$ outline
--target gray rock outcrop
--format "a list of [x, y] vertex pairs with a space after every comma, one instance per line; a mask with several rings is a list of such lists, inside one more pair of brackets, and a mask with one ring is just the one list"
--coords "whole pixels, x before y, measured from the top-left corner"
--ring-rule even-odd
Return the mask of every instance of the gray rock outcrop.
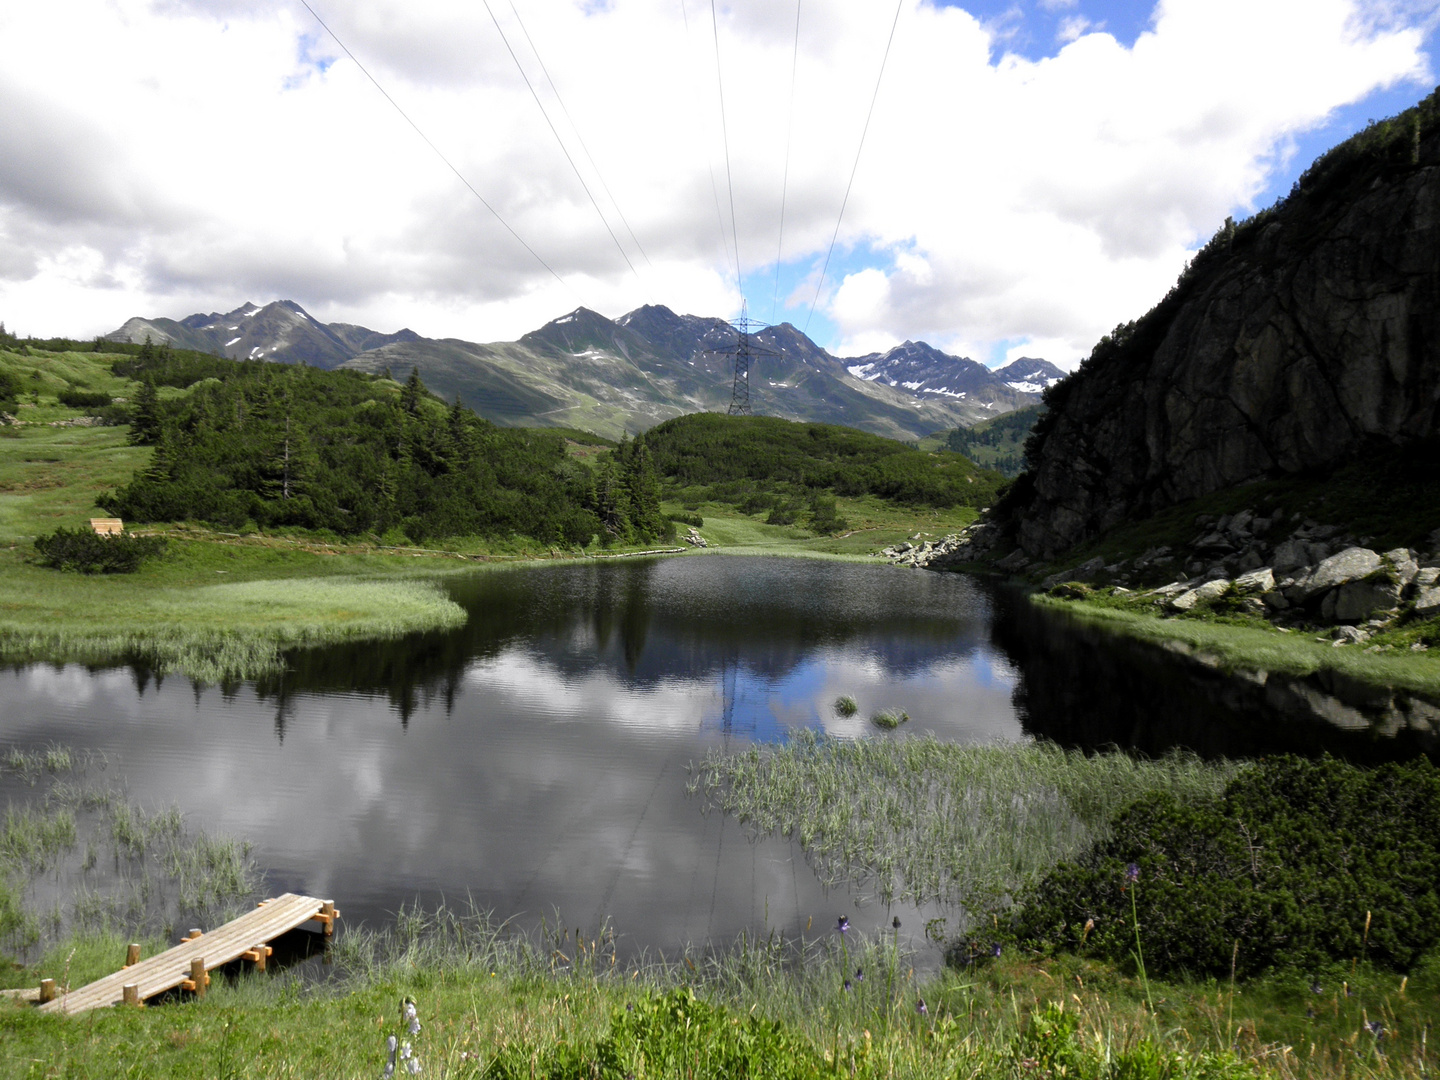
[[[1081, 370], [1050, 393], [1029, 495], [1013, 513], [1014, 536], [1030, 558], [1052, 560], [1083, 539], [1177, 503], [1263, 477], [1337, 465], [1368, 443], [1403, 443], [1436, 435], [1440, 404], [1440, 98], [1439, 91], [1417, 107], [1344, 143], [1315, 163], [1286, 200], [1237, 227], [1229, 224], [1203, 249], [1169, 295], [1143, 318], [1101, 341]], [[1287, 548], [1278, 558], [1277, 573], [1302, 565], [1299, 548]], [[1314, 564], [1314, 551], [1306, 551], [1303, 565]], [[1208, 538], [1218, 550], [1224, 535]]]

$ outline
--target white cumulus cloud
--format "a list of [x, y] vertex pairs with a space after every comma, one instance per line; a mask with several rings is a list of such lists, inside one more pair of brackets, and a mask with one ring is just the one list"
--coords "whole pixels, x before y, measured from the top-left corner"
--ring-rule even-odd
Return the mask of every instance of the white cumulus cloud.
[[[803, 323], [849, 179], [894, 9], [859, 0], [803, 6], [796, 52], [795, 7], [772, 0], [734, 0], [715, 9], [696, 0], [526, 0], [490, 5], [609, 225], [602, 224], [483, 6], [460, 0], [319, 0], [314, 7], [450, 164], [446, 164], [300, 5], [257, 5], [221, 0], [78, 0], [0, 8], [0, 37], [9, 45], [0, 77], [0, 316], [21, 332], [85, 335], [110, 330], [132, 314], [179, 316], [286, 296], [326, 319], [482, 340], [511, 338], [581, 303], [614, 316], [648, 301], [710, 315], [739, 309], [735, 267], [767, 284], [780, 238], [781, 190], [792, 319]], [[839, 342], [964, 341], [980, 351], [1042, 340], [1056, 362], [1074, 363], [1113, 323], [1142, 313], [1225, 216], [1249, 209], [1296, 136], [1375, 90], [1430, 77], [1423, 43], [1434, 4], [1367, 4], [1357, 0], [1160, 0], [1149, 29], [1128, 47], [1088, 23], [1071, 0], [1042, 0], [1066, 40], [1054, 55], [1033, 61], [1005, 51], [1021, 10], [991, 22], [924, 0], [905, 1], [820, 305]], [[504, 218], [504, 226], [456, 176], [456, 171]]]

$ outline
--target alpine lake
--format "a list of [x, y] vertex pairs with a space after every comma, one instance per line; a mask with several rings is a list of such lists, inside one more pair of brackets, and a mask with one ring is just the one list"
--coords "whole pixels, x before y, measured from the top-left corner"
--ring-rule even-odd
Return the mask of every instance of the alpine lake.
[[[142, 807], [178, 807], [189, 826], [250, 841], [268, 896], [292, 890], [336, 900], [346, 925], [385, 925], [403, 907], [480, 909], [523, 930], [563, 924], [591, 937], [609, 927], [623, 955], [725, 944], [739, 934], [823, 932], [842, 913], [867, 934], [901, 916], [905, 937], [918, 946], [934, 910], [885, 906], [855, 890], [823, 888], [796, 840], [757, 835], [686, 790], [695, 765], [709, 752], [782, 741], [804, 728], [842, 739], [904, 737], [929, 732], [941, 741], [978, 744], [1043, 738], [1084, 749], [1120, 748], [1153, 755], [1181, 746], [1210, 757], [1327, 749], [1358, 758], [1406, 755], [1414, 750], [1348, 733], [1257, 721], [1216, 694], [1194, 693], [1189, 674], [1154, 654], [1127, 653], [1084, 629], [970, 577], [859, 563], [759, 556], [698, 555], [528, 567], [453, 577], [444, 586], [470, 616], [458, 631], [291, 653], [283, 676], [224, 686], [202, 685], [135, 666], [23, 665], [0, 672], [0, 745], [33, 751], [60, 744], [102, 763], [108, 779]], [[910, 719], [896, 731], [881, 731], [869, 719], [881, 709], [903, 710]], [[24, 779], [0, 777], [0, 801], [26, 798]], [[840, 695], [852, 695], [859, 709], [846, 718], [834, 706]]]

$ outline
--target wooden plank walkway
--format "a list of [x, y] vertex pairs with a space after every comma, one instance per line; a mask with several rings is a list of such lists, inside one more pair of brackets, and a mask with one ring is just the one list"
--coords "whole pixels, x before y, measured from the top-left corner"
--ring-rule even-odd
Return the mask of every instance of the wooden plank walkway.
[[73, 1014], [124, 1002], [138, 1005], [164, 991], [180, 988], [203, 995], [209, 982], [208, 971], [243, 958], [262, 970], [271, 951], [268, 943], [280, 935], [313, 920], [320, 922], [326, 935], [331, 934], [337, 913], [332, 902], [317, 898], [289, 893], [260, 902], [258, 908], [208, 933], [192, 936], [178, 945], [142, 961], [132, 952], [132, 962], [118, 972], [48, 1001], [47, 987], [42, 983], [40, 1011]]

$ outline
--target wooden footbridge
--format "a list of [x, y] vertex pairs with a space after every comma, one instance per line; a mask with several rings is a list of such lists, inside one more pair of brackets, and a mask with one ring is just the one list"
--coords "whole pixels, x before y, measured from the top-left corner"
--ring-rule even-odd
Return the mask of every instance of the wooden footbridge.
[[57, 994], [53, 979], [43, 980], [39, 991], [40, 1011], [72, 1014], [123, 1003], [142, 1006], [147, 999], [169, 990], [182, 989], [203, 997], [210, 980], [208, 971], [239, 960], [249, 961], [256, 970], [264, 970], [271, 951], [270, 941], [313, 920], [319, 923], [325, 935], [332, 935], [337, 912], [333, 902], [291, 893], [260, 902], [256, 909], [208, 933], [193, 929], [179, 945], [141, 961], [139, 945], [130, 945], [125, 965], [120, 971], [67, 993]]

